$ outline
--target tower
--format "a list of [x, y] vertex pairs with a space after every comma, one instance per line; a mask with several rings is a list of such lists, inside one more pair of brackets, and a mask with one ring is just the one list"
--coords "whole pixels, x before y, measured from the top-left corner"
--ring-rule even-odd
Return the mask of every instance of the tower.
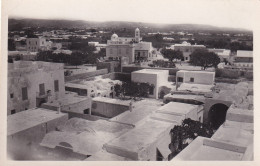
[[137, 27], [135, 30], [135, 42], [139, 43], [140, 41], [140, 31]]

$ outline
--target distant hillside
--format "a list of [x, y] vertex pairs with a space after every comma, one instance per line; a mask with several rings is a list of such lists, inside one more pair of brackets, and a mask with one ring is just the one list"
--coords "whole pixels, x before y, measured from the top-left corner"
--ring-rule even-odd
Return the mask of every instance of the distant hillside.
[[130, 22], [119, 21], [99, 22], [88, 21], [76, 20], [65, 20], [31, 19], [16, 19], [12, 18], [8, 20], [8, 26], [9, 30], [19, 30], [25, 27], [30, 27], [37, 28], [35, 27], [49, 28], [58, 29], [69, 28], [67, 29], [76, 28], [99, 28], [114, 29], [123, 28], [130, 29], [138, 27], [142, 29], [147, 29], [147, 31], [154, 32], [159, 31], [163, 32], [164, 31], [210, 31], [233, 32], [251, 32], [248, 30], [242, 29], [228, 28], [218, 27], [209, 25], [189, 24], [156, 24], [152, 23]]

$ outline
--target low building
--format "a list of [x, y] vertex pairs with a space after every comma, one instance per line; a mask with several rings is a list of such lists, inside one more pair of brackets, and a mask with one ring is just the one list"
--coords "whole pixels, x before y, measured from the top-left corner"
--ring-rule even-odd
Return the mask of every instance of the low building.
[[141, 69], [143, 70], [136, 71], [131, 73], [131, 80], [134, 82], [144, 83], [148, 83], [152, 85], [154, 87], [150, 89], [150, 92], [149, 97], [155, 98], [158, 99], [159, 95], [159, 87], [164, 85], [164, 84], [168, 82], [169, 71], [167, 70], [163, 70], [145, 69]]
[[184, 57], [184, 61], [190, 61], [190, 54], [196, 50], [201, 49], [206, 49], [206, 46], [202, 45], [192, 45], [189, 43], [185, 41], [183, 43], [179, 44], [175, 44], [170, 46], [170, 49], [177, 50], [181, 51], [182, 52]]
[[253, 67], [253, 51], [241, 50], [237, 50], [237, 55], [235, 56], [235, 60], [233, 64], [235, 67], [242, 68], [247, 68], [252, 69]]
[[30, 151], [33, 144], [37, 144], [41, 142], [45, 135], [50, 132], [56, 130], [56, 127], [64, 123], [68, 120], [68, 115], [64, 113], [58, 113], [51, 110], [40, 108], [33, 108], [7, 117], [7, 147], [8, 157], [12, 159], [25, 159], [26, 157], [25, 152]]
[[42, 103], [47, 102], [49, 98], [58, 99], [62, 98], [65, 94], [64, 81], [64, 73], [63, 64], [57, 63], [42, 62], [22, 61], [14, 61], [14, 63], [8, 63], [8, 80], [7, 113], [8, 115], [12, 114], [32, 108], [39, 107]]
[[88, 42], [89, 47], [90, 46], [94, 46], [95, 47], [100, 43], [98, 42]]
[[153, 48], [152, 47], [152, 43], [150, 42], [138, 42], [140, 43], [136, 43], [134, 44], [135, 54], [135, 61], [146, 61], [151, 58], [152, 58], [153, 54], [152, 53]]
[[184, 83], [196, 84], [213, 85], [215, 82], [215, 72], [201, 71], [195, 71], [179, 70], [181, 71], [177, 71], [176, 76], [176, 84], [178, 85]]
[[156, 111], [157, 114], [152, 115], [151, 118], [156, 119], [163, 119], [172, 122], [176, 122], [180, 124], [181, 124], [184, 119], [188, 119], [189, 118], [195, 121], [201, 121], [199, 122], [203, 123], [203, 105], [197, 105], [184, 103], [178, 102], [170, 102], [161, 107]]
[[185, 161], [189, 160], [196, 161], [208, 160], [214, 161], [218, 160], [219, 161], [227, 160], [232, 161], [252, 161], [254, 152], [253, 151], [254, 126], [253, 119], [253, 111], [251, 110], [240, 109], [233, 106], [231, 106], [227, 112], [226, 120], [223, 125], [221, 125], [211, 138], [198, 137], [192, 142], [171, 161]]
[[118, 83], [120, 84], [122, 82], [117, 80], [112, 80], [108, 78], [104, 79], [100, 77], [97, 77], [92, 80], [93, 81], [80, 80], [72, 82], [67, 82], [65, 85], [66, 92], [67, 91], [69, 91], [78, 93], [78, 95], [92, 97], [109, 97], [113, 98], [114, 96], [114, 85]]
[[98, 119], [100, 120], [91, 121], [79, 118], [70, 118], [65, 124], [58, 127], [58, 131], [51, 132], [46, 135], [40, 144], [43, 147], [49, 148], [51, 150], [60, 147], [89, 157], [96, 154], [96, 153], [100, 153], [103, 149], [103, 145], [133, 128], [128, 125], [120, 123], [112, 122], [106, 120]]
[[231, 60], [231, 56], [230, 58], [231, 54], [231, 50], [223, 49], [217, 49], [213, 48], [215, 49], [208, 49], [209, 52], [213, 52], [217, 54], [219, 57], [221, 62], [228, 62], [232, 63]]
[[128, 110], [129, 110], [129, 105], [130, 101], [123, 101], [118, 99], [114, 99], [102, 97], [94, 97], [92, 101], [92, 110], [91, 114], [94, 115], [100, 116], [108, 118], [111, 118], [116, 116]]
[[37, 54], [36, 52], [20, 51], [8, 51], [8, 59], [18, 59], [26, 61], [32, 61], [36, 59], [37, 55]]
[[[119, 72], [121, 71], [121, 67], [120, 62], [116, 61], [99, 61], [101, 62], [97, 62], [97, 70], [103, 69], [107, 69], [109, 73], [115, 72]], [[121, 61], [124, 61], [124, 58], [122, 58]]]
[[75, 93], [71, 92], [66, 92], [64, 96], [61, 98], [57, 100], [50, 100], [47, 102], [42, 104], [41, 107], [42, 108], [51, 109], [49, 110], [59, 111], [67, 113], [87, 114], [91, 114], [91, 110], [92, 98], [87, 97], [83, 96], [79, 96]]

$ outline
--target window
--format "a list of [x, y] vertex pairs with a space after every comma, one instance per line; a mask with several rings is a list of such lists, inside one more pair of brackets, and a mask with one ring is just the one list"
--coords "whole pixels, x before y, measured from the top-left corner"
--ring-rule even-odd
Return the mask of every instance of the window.
[[22, 100], [27, 100], [28, 98], [28, 96], [27, 87], [23, 87], [25, 88], [22, 88]]
[[36, 40], [36, 44], [37, 46], [37, 42]]
[[118, 53], [121, 54], [121, 49], [120, 50], [119, 48]]
[[43, 84], [39, 84], [39, 95], [44, 95], [45, 93], [45, 89], [44, 82]]
[[54, 86], [55, 92], [58, 92], [59, 90], [59, 80], [55, 80], [54, 82]]
[[110, 54], [113, 54], [113, 50], [111, 48], [110, 50]]
[[10, 98], [13, 98], [14, 96], [14, 94], [12, 92], [10, 95]]
[[83, 110], [84, 114], [89, 114], [90, 110], [88, 107], [86, 110], [85, 108], [84, 112]]
[[126, 54], [129, 54], [129, 49], [127, 47], [126, 52]]
[[185, 57], [185, 60], [188, 60], [188, 57]]
[[177, 77], [177, 81], [179, 82], [183, 82], [183, 78], [181, 77]]
[[12, 110], [11, 111], [11, 115], [16, 113], [16, 110], [14, 109]]
[[190, 82], [194, 82], [194, 78], [190, 78]]

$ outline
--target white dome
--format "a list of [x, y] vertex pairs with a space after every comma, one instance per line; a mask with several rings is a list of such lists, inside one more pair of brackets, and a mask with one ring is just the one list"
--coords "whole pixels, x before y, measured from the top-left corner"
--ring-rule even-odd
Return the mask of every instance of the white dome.
[[139, 28], [136, 28], [135, 31], [140, 31]]
[[116, 41], [118, 39], [118, 35], [114, 33], [111, 37], [112, 42], [113, 41]]

